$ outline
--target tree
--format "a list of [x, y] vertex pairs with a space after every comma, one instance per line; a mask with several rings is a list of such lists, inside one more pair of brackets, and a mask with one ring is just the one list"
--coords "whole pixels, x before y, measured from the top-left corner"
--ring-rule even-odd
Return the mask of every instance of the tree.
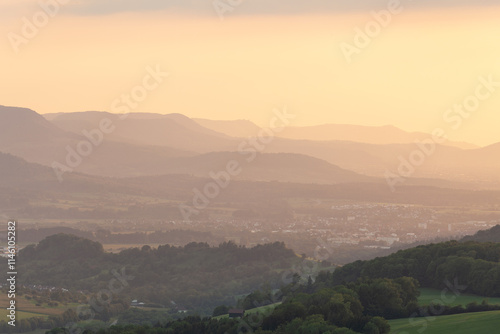
[[389, 333], [390, 331], [390, 326], [389, 322], [385, 319], [381, 317], [374, 317], [368, 322], [374, 324], [377, 328], [378, 329], [378, 333], [383, 334]]
[[217, 306], [214, 310], [212, 316], [216, 317], [217, 316], [221, 315], [228, 314], [229, 309], [230, 309], [229, 307], [224, 305], [219, 305], [221, 306]]

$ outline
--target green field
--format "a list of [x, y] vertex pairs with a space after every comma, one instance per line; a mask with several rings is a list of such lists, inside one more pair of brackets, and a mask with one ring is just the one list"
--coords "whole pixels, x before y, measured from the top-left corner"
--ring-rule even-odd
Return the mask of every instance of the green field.
[[[36, 317], [45, 317], [48, 315], [38, 313], [34, 313], [21, 311], [16, 311], [16, 320], [26, 319]], [[8, 310], [4, 309], [0, 309], [0, 318], [3, 320], [8, 321], [7, 315], [10, 314]]]
[[451, 307], [454, 306], [461, 305], [465, 307], [468, 304], [472, 302], [476, 302], [480, 305], [483, 300], [485, 300], [490, 304], [496, 304], [500, 305], [500, 298], [496, 298], [484, 297], [479, 296], [470, 294], [462, 294], [458, 296], [454, 296], [451, 292], [447, 291], [443, 298], [442, 295], [442, 290], [439, 290], [423, 288], [420, 290], [421, 294], [418, 299], [419, 305], [428, 305], [434, 301], [440, 304], [443, 304]]
[[500, 311], [493, 311], [489, 312], [484, 312], [460, 314], [455, 315], [426, 318], [402, 319], [393, 320], [389, 321], [391, 328], [391, 333], [396, 334], [418, 334], [422, 333], [429, 334], [467, 334], [474, 333], [481, 334], [498, 333], [500, 326]]
[[282, 302], [278, 302], [278, 303], [268, 305], [252, 309], [245, 311], [245, 314], [251, 314], [260, 313], [266, 315], [270, 315], [275, 308], [279, 305], [283, 303]]
[[[278, 303], [268, 305], [256, 308], [250, 309], [245, 311], [245, 315], [249, 315], [257, 313], [260, 313], [266, 315], [270, 315], [275, 308], [279, 305], [283, 303], [282, 302], [278, 302]], [[230, 316], [227, 314], [223, 315], [222, 315], [215, 317], [213, 318], [215, 319], [220, 319], [227, 318]]]
[[[28, 300], [23, 296], [18, 296], [16, 300], [16, 320], [35, 317], [43, 317], [45, 318], [51, 315], [61, 315], [64, 311], [70, 307], [75, 307], [79, 305], [75, 304], [70, 304], [65, 306], [61, 305], [56, 307], [40, 306], [36, 306], [34, 300]], [[9, 312], [6, 308], [9, 304], [10, 300], [8, 299], [6, 294], [0, 294], [0, 319], [6, 319]]]

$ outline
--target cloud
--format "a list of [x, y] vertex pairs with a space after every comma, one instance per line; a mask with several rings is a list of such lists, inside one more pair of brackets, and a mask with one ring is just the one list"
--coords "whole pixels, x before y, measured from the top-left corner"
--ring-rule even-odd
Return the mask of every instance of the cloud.
[[[291, 15], [317, 13], [323, 14], [380, 10], [388, 7], [388, 3], [398, 1], [406, 8], [437, 8], [462, 7], [466, 6], [477, 7], [499, 5], [498, 0], [374, 0], [246, 0], [105, 0], [67, 0], [66, 4], [61, 5], [62, 11], [70, 14], [86, 16], [111, 14], [125, 12], [169, 11], [175, 13], [212, 16], [217, 14], [214, 8], [214, 2], [226, 4], [234, 8], [230, 15]], [[39, 7], [39, 3], [52, 3], [60, 0], [19, 0], [0, 3], [0, 17], [18, 17], [20, 13], [31, 12]]]
[[498, 5], [498, 0], [398, 0], [356, 0], [352, 1], [340, 0], [109, 0], [105, 1], [99, 0], [71, 0], [66, 7], [70, 12], [82, 15], [110, 14], [120, 12], [130, 12], [164, 10], [197, 14], [214, 14], [214, 2], [225, 3], [235, 8], [233, 14], [238, 15], [280, 15], [310, 13], [334, 13], [350, 11], [368, 11], [386, 8], [389, 2], [398, 1], [405, 7], [421, 8], [430, 7], [456, 7], [471, 6], [476, 7]]
[[196, 14], [201, 13], [208, 13], [213, 12], [211, 0], [108, 0], [104, 1], [100, 0], [73, 0], [73, 2], [70, 1], [65, 9], [69, 12], [84, 15], [96, 15], [109, 14], [123, 12], [139, 12], [146, 11], [169, 10], [171, 11], [192, 13]]

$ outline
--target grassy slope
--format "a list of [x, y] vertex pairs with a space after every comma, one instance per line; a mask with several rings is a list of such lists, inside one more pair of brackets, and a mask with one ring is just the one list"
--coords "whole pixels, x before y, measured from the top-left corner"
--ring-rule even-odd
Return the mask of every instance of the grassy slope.
[[[391, 327], [391, 333], [408, 334], [418, 334], [422, 333], [431, 334], [437, 333], [444, 334], [495, 333], [500, 326], [500, 311], [494, 311], [490, 312], [483, 312], [424, 318], [405, 319], [389, 320]], [[452, 306], [461, 305], [465, 307], [468, 303], [475, 302], [479, 304], [486, 299], [490, 304], [500, 304], [500, 298], [490, 298], [467, 294], [458, 295], [455, 300], [447, 305]], [[427, 305], [433, 301], [438, 300], [442, 304], [441, 290], [430, 289], [422, 288], [419, 300], [419, 305]], [[448, 292], [445, 296], [448, 300], [453, 296]]]
[[391, 333], [398, 334], [418, 334], [422, 333], [429, 334], [450, 334], [491, 333], [497, 333], [500, 326], [500, 311], [492, 311], [490, 312], [484, 312], [461, 314], [431, 318], [399, 319], [389, 321], [391, 328]]
[[[483, 297], [470, 294], [462, 294], [456, 297], [452, 302], [446, 305], [450, 306], [454, 306], [461, 305], [465, 307], [468, 303], [475, 302], [479, 304], [485, 299], [489, 304], [500, 304], [500, 298]], [[418, 300], [420, 305], [427, 305], [434, 301], [438, 300], [442, 304], [441, 300], [449, 300], [454, 296], [449, 292], [447, 292], [443, 299], [441, 295], [442, 290], [420, 288], [421, 294]]]
[[[30, 301], [26, 300], [24, 296], [17, 296], [16, 301], [16, 320], [20, 320], [25, 318], [40, 317], [47, 317], [51, 315], [59, 315], [63, 313], [67, 308], [72, 306], [76, 306], [76, 304], [71, 304], [67, 306], [60, 305], [57, 307], [40, 306], [36, 306], [33, 300]], [[10, 300], [5, 293], [0, 293], [0, 319], [4, 320], [9, 311], [5, 309], [9, 304]]]
[[[248, 310], [245, 311], [245, 315], [253, 314], [258, 313], [265, 315], [267, 315], [271, 314], [274, 309], [279, 305], [283, 303], [281, 302], [277, 302], [279, 303], [276, 303]], [[215, 319], [220, 319], [227, 318], [230, 316], [227, 314], [223, 315], [222, 315], [215, 317], [213, 318]]]

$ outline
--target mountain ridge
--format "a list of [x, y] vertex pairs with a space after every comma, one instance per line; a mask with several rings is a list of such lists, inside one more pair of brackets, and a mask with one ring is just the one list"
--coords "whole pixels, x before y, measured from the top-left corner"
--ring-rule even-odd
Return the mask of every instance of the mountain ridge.
[[[413, 143], [417, 140], [429, 139], [432, 135], [422, 132], [409, 132], [401, 129], [393, 125], [375, 126], [369, 126], [349, 124], [325, 124], [310, 126], [291, 126], [287, 127], [282, 131], [277, 133], [277, 137], [288, 139], [301, 140], [326, 141], [346, 141], [384, 145], [391, 144], [408, 144]], [[195, 118], [194, 120], [206, 127], [228, 135], [233, 136], [239, 132], [245, 134], [241, 137], [254, 136], [262, 129], [254, 123], [248, 120], [230, 120], [226, 121], [222, 120], [212, 120]], [[480, 146], [466, 142], [454, 141], [448, 141], [444, 145], [465, 149], [471, 149], [480, 148]]]
[[[92, 132], [98, 130], [101, 122], [108, 119], [114, 128], [103, 136], [105, 140], [93, 147], [90, 155], [81, 158], [81, 163], [73, 170], [94, 175], [126, 177], [149, 175], [159, 175], [169, 172], [169, 165], [180, 166], [178, 161], [199, 155], [210, 154], [216, 160], [217, 152], [237, 152], [247, 150], [278, 154], [284, 153], [301, 155], [311, 163], [313, 158], [323, 160], [342, 169], [366, 176], [381, 179], [389, 172], [399, 176], [402, 163], [412, 171], [403, 177], [408, 180], [414, 178], [437, 179], [474, 183], [487, 188], [500, 182], [498, 171], [500, 167], [500, 143], [483, 148], [467, 150], [433, 143], [430, 147], [422, 148], [422, 144], [391, 144], [383, 145], [346, 141], [325, 141], [297, 140], [278, 137], [270, 138], [259, 137], [259, 132], [251, 138], [234, 138], [203, 127], [193, 120], [181, 114], [144, 114], [134, 113], [127, 116], [102, 112], [87, 112], [60, 114], [47, 114], [44, 118], [31, 109], [0, 107], [1, 126], [12, 133], [10, 137], [0, 142], [0, 151], [19, 156], [28, 161], [50, 166], [55, 162], [66, 163], [69, 149], [76, 150], [81, 141], [90, 141], [84, 134], [84, 130]], [[304, 169], [288, 179], [296, 181], [300, 179], [300, 174], [308, 174], [307, 182], [314, 181], [313, 170]], [[422, 159], [417, 166], [409, 163], [417, 154]], [[15, 140], [11, 129], [19, 129], [20, 140]], [[274, 166], [274, 170], [285, 168], [287, 164]], [[203, 164], [214, 164], [204, 159]], [[32, 138], [29, 133], [40, 134]], [[6, 117], [6, 114], [20, 117]]]

